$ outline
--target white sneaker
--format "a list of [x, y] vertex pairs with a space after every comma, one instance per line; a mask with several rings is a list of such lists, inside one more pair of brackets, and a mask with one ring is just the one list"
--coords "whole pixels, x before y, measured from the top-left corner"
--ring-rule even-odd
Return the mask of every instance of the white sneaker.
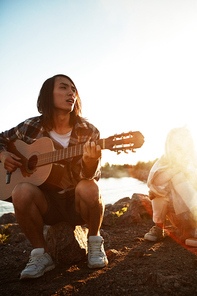
[[144, 235], [144, 239], [150, 241], [155, 242], [161, 239], [162, 237], [163, 239], [163, 229], [161, 229], [161, 228], [157, 226], [153, 226], [149, 231], [149, 232]]
[[100, 268], [104, 267], [108, 264], [108, 260], [104, 250], [104, 241], [102, 237], [100, 236], [90, 236], [88, 240], [88, 267], [91, 268]]
[[31, 278], [37, 278], [43, 275], [47, 271], [49, 271], [55, 268], [55, 265], [51, 257], [48, 253], [44, 253], [44, 248], [37, 248], [32, 250], [30, 256], [29, 261], [26, 266], [24, 270], [21, 272], [21, 276], [20, 279]]

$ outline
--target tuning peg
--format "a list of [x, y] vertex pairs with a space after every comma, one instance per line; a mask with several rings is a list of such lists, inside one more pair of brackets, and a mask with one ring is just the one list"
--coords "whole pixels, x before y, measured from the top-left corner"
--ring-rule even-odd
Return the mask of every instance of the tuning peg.
[[124, 153], [128, 154], [128, 151], [126, 150], [124, 150]]
[[118, 155], [122, 152], [119, 151], [117, 151], [117, 155]]

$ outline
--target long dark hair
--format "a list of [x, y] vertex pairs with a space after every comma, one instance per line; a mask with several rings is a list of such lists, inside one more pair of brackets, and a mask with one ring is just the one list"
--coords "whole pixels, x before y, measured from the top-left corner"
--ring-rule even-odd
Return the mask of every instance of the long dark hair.
[[75, 123], [78, 116], [81, 116], [82, 111], [81, 108], [81, 101], [76, 87], [73, 81], [67, 76], [63, 74], [58, 74], [46, 80], [43, 84], [40, 91], [37, 102], [37, 108], [39, 113], [42, 114], [43, 121], [43, 125], [47, 130], [51, 130], [53, 127], [53, 92], [55, 80], [58, 77], [64, 77], [68, 79], [73, 84], [76, 89], [76, 95], [77, 99], [75, 103], [73, 111], [70, 114], [70, 124], [72, 127]]

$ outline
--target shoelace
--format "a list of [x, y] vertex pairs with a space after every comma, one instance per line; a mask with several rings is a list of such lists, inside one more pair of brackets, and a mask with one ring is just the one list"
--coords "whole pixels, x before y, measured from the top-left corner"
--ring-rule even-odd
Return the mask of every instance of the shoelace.
[[94, 243], [93, 245], [93, 243], [89, 245], [89, 254], [93, 257], [102, 256], [102, 251], [101, 249], [102, 243]]
[[44, 258], [45, 257], [38, 256], [40, 257], [36, 256], [32, 256], [34, 257], [30, 257], [29, 262], [28, 261], [27, 266], [29, 266], [33, 265], [37, 266], [37, 264], [42, 264], [42, 262]]

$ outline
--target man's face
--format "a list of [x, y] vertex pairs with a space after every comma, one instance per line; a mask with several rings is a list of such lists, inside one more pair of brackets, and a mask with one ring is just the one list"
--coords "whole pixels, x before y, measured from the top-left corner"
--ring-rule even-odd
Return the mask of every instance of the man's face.
[[65, 77], [61, 77], [57, 77], [54, 84], [53, 95], [54, 110], [60, 110], [65, 111], [70, 113], [73, 109], [76, 101], [76, 89], [74, 85], [72, 84], [70, 80]]

